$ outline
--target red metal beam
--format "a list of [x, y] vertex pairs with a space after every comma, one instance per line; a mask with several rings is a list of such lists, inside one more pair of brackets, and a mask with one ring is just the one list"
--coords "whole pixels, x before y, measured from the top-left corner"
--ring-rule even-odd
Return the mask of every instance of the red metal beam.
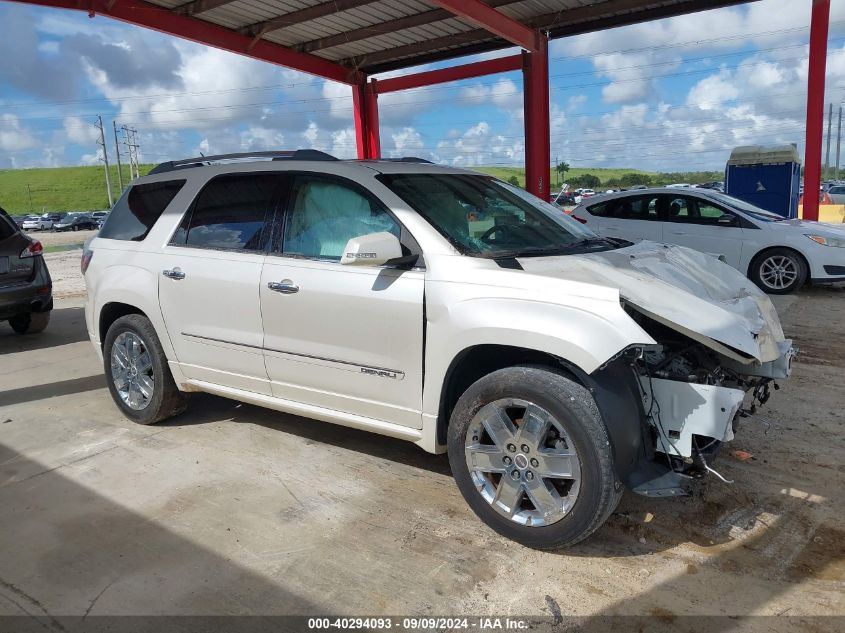
[[520, 70], [523, 65], [522, 55], [514, 55], [436, 70], [401, 76], [378, 81], [378, 90], [379, 94], [443, 83], [505, 72]]
[[548, 53], [547, 40], [541, 37], [539, 51], [523, 53], [525, 62], [523, 69], [524, 93], [525, 155], [526, 190], [545, 201], [548, 201], [549, 191], [550, 163], [549, 81], [548, 76]]
[[492, 8], [480, 0], [428, 0], [432, 3], [441, 7], [504, 39], [529, 51], [539, 51], [541, 37], [538, 32]]
[[176, 14], [166, 9], [138, 0], [93, 0], [81, 4], [75, 0], [12, 0], [28, 4], [98, 13], [122, 21], [151, 29], [231, 52], [279, 65], [334, 81], [349, 84], [358, 83], [363, 75], [358, 72], [318, 57], [300, 52], [263, 40], [255, 42], [250, 38], [232, 30], [190, 17]]
[[823, 131], [825, 80], [830, 4], [830, 0], [813, 0], [810, 33], [806, 130], [804, 172], [803, 219], [818, 221], [819, 209], [819, 192], [821, 173], [821, 162]]
[[357, 155], [359, 159], [375, 159], [380, 158], [380, 140], [378, 114], [377, 94], [374, 82], [368, 83], [362, 83], [352, 86], [353, 94], [353, 112], [356, 136]]

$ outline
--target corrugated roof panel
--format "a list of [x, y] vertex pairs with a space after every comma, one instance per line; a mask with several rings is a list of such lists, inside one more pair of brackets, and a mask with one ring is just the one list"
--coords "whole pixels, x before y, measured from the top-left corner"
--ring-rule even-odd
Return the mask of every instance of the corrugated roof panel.
[[[490, 35], [468, 21], [457, 17], [445, 18], [390, 32], [378, 28], [382, 23], [443, 9], [426, 0], [375, 0], [358, 6], [273, 30], [265, 34], [265, 39], [286, 46], [292, 46], [330, 37], [327, 47], [316, 50], [311, 54], [331, 60], [362, 58], [365, 67], [382, 71], [386, 68], [413, 65], [418, 57], [424, 63], [447, 57], [459, 50], [469, 53], [495, 49], [504, 43], [494, 35]], [[639, 21], [646, 16], [653, 18], [742, 3], [748, 0], [558, 0], [485, 0], [504, 14], [527, 24], [539, 16], [550, 16], [542, 26], [550, 29], [553, 36], [567, 35], [601, 27], [609, 28]], [[233, 0], [216, 8], [196, 14], [192, 18], [238, 30], [305, 9], [324, 5], [328, 10], [341, 0]], [[188, 0], [148, 0], [151, 4], [171, 9], [188, 4]], [[414, 44], [429, 42], [440, 44], [430, 50], [415, 50]], [[344, 41], [342, 35], [355, 30], [355, 41]], [[363, 37], [362, 29], [372, 28], [373, 36]], [[466, 39], [461, 39], [461, 33], [467, 33]], [[435, 42], [444, 37], [446, 42]]]
[[[314, 51], [328, 59], [337, 60], [395, 48], [410, 44], [424, 42], [446, 36], [459, 34], [476, 29], [457, 18], [449, 19], [387, 34], [382, 34], [362, 40], [320, 51]], [[476, 40], [466, 40], [467, 42]]]
[[162, 7], [170, 9], [176, 7], [186, 4], [186, 0], [148, 0], [149, 3]]

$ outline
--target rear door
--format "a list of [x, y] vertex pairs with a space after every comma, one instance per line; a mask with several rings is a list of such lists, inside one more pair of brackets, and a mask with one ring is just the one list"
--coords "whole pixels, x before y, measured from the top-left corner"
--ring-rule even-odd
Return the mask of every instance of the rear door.
[[658, 194], [645, 194], [643, 195], [614, 198], [588, 207], [588, 211], [594, 216], [598, 218], [598, 233], [603, 236], [626, 239], [631, 241], [650, 240], [659, 242], [663, 240], [663, 230], [658, 207]]
[[213, 178], [200, 191], [160, 258], [162, 272], [159, 281], [160, 304], [168, 332], [183, 372], [188, 378], [269, 395], [270, 389], [262, 351], [263, 335], [259, 290], [261, 272], [270, 238], [273, 215], [278, 192], [286, 179], [283, 174], [263, 172], [230, 174]]
[[424, 270], [404, 270], [387, 267], [346, 266], [339, 263], [344, 246], [353, 237], [384, 231], [395, 233], [410, 252], [417, 248], [385, 206], [367, 190], [346, 179], [312, 174], [297, 175], [287, 205], [287, 216], [272, 254], [267, 259], [261, 276], [260, 291], [266, 363], [273, 393], [276, 397], [421, 429]]
[[[723, 207], [702, 198], [681, 195], [677, 196], [665, 195], [663, 201], [665, 205], [667, 222], [664, 227], [664, 241], [689, 247], [701, 252], [723, 257], [727, 263], [736, 268], [740, 266], [744, 234], [739, 217]], [[732, 217], [732, 224], [726, 221]]]

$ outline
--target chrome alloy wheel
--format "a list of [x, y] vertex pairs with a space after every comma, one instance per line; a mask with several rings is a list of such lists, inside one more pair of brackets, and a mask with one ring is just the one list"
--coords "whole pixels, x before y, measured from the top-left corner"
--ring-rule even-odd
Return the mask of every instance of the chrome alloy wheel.
[[155, 390], [155, 381], [153, 370], [152, 359], [146, 344], [136, 333], [127, 331], [120, 334], [116, 337], [112, 346], [110, 359], [112, 379], [117, 392], [124, 403], [130, 408], [137, 411], [145, 409], [149, 404]]
[[525, 401], [513, 399], [500, 399], [481, 408], [470, 423], [467, 432], [465, 446], [466, 462], [474, 484], [481, 495], [498, 513], [519, 524], [533, 527], [553, 524], [562, 519], [573, 507], [580, 489], [581, 467], [577, 452], [570, 438], [554, 416], [538, 405]]
[[782, 290], [793, 284], [797, 278], [799, 274], [798, 264], [790, 257], [782, 255], [772, 255], [763, 261], [760, 266], [760, 278], [765, 286], [774, 290]]

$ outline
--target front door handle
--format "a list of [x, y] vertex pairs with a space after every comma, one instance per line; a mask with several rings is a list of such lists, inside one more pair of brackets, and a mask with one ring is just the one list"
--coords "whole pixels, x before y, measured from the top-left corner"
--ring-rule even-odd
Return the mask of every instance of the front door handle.
[[267, 286], [271, 290], [284, 294], [293, 294], [299, 291], [299, 287], [289, 279], [285, 279], [280, 282], [268, 282]]
[[176, 280], [181, 280], [185, 278], [185, 273], [181, 271], [181, 269], [177, 267], [176, 268], [163, 270], [162, 273], [165, 277]]

